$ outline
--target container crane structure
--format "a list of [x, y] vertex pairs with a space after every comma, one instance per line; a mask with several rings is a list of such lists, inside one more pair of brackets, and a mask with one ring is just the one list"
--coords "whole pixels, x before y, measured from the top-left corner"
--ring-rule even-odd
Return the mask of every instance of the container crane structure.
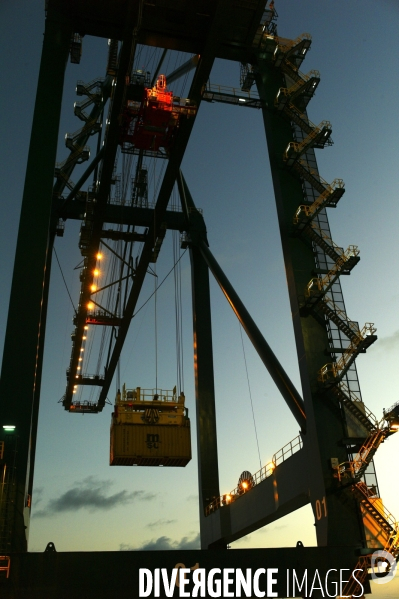
[[[193, 0], [189, 3], [145, 0], [122, 0], [100, 4], [92, 0], [47, 0], [44, 40], [18, 238], [0, 384], [0, 467], [3, 483], [0, 500], [0, 597], [34, 597], [44, 588], [48, 597], [130, 597], [132, 584], [137, 585], [137, 566], [174, 568], [174, 555], [158, 556], [153, 552], [129, 554], [57, 554], [51, 544], [43, 555], [27, 553], [48, 296], [54, 240], [68, 218], [81, 221], [79, 244], [83, 261], [79, 305], [74, 318], [71, 356], [62, 404], [71, 414], [102, 412], [149, 266], [157, 261], [167, 230], [180, 231], [191, 260], [201, 550], [185, 556], [209, 567], [254, 567], [267, 561], [271, 567], [289, 563], [324, 572], [332, 567], [362, 570], [359, 581], [369, 593], [368, 575], [373, 549], [379, 548], [399, 557], [399, 526], [380, 500], [372, 459], [381, 443], [399, 428], [398, 404], [377, 419], [361, 400], [355, 361], [377, 339], [372, 322], [361, 327], [346, 314], [339, 277], [350, 274], [360, 259], [358, 247], [339, 248], [332, 240], [326, 208], [336, 208], [346, 189], [339, 178], [328, 184], [318, 172], [315, 150], [331, 145], [331, 124], [326, 120], [315, 126], [308, 118], [307, 107], [321, 79], [317, 70], [304, 75], [300, 69], [312, 42], [308, 33], [291, 40], [277, 36], [275, 7], [262, 0]], [[302, 388], [300, 395], [213, 255], [202, 214], [197, 208], [180, 166], [202, 101], [226, 103], [262, 111], [281, 235]], [[300, 436], [274, 455], [272, 462], [254, 474], [245, 471], [231, 494], [220, 495], [218, 467], [209, 287], [209, 270], [215, 278], [300, 427]], [[55, 168], [57, 142], [66, 62], [79, 63], [84, 35], [110, 39], [106, 78], [77, 84], [77, 93], [85, 99], [74, 107], [84, 127], [64, 139], [71, 155]], [[227, 544], [310, 503], [314, 514], [318, 547], [226, 552]], [[96, 275], [102, 247], [109, 247], [109, 239], [123, 242], [124, 251], [116, 257], [122, 265], [118, 282], [125, 281], [125, 300], [118, 296], [118, 309], [102, 306], [96, 299]], [[104, 374], [88, 375], [80, 365], [89, 326], [113, 329]], [[110, 201], [118, 149], [137, 158], [131, 203], [122, 206]], [[229, 59], [241, 64], [241, 91], [228, 89], [208, 83], [215, 58]], [[164, 53], [153, 77], [132, 68], [138, 45], [162, 48]], [[165, 169], [154, 207], [149, 205], [145, 157], [165, 161]], [[89, 160], [88, 138], [101, 132], [101, 116], [108, 102], [108, 116], [102, 144], [76, 185], [70, 180], [75, 166]], [[165, 78], [160, 70], [166, 50], [187, 52], [188, 64]], [[132, 396], [118, 397], [114, 425], [138, 417]], [[187, 100], [173, 95], [172, 81], [190, 68], [195, 69]], [[81, 402], [74, 398], [78, 386], [98, 388], [98, 401]], [[156, 401], [161, 416], [176, 407], [184, 424], [183, 402], [174, 395], [169, 406]], [[178, 189], [182, 210], [172, 211], [168, 206], [175, 183]], [[359, 585], [352, 577], [340, 594], [357, 596]], [[116, 573], [109, 585], [93, 574], [99, 569]], [[24, 362], [24, 376], [15, 379], [13, 364]], [[67, 577], [71, 568], [79, 572], [79, 587]], [[32, 269], [25, 273], [26, 248], [32, 253]], [[84, 192], [86, 181], [96, 171], [96, 184]], [[129, 248], [135, 243], [142, 244], [135, 261]], [[122, 567], [128, 573], [123, 581], [116, 579]], [[278, 586], [278, 597], [285, 597], [286, 588]]]

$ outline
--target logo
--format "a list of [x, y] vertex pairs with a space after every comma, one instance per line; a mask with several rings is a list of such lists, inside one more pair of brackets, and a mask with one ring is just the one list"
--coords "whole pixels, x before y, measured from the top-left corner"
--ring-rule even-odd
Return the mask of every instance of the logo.
[[372, 554], [371, 563], [371, 579], [377, 584], [384, 584], [388, 583], [393, 580], [396, 574], [397, 567], [397, 563], [395, 557], [390, 554], [389, 552], [381, 550], [377, 550]]
[[152, 449], [152, 448], [157, 449], [159, 448], [159, 443], [160, 443], [158, 434], [147, 434], [146, 442], [147, 448]]

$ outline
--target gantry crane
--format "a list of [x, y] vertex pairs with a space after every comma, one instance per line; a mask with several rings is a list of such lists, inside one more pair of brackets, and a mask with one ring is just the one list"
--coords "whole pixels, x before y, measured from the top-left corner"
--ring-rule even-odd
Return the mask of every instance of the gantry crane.
[[[248, 552], [223, 552], [230, 542], [309, 503], [314, 512], [318, 549], [274, 550], [274, 559], [281, 564], [290, 559], [310, 568], [327, 568], [329, 558], [341, 568], [362, 568], [365, 589], [372, 547], [378, 546], [398, 558], [398, 524], [382, 505], [371, 466], [376, 448], [399, 427], [397, 404], [377, 420], [362, 403], [354, 360], [376, 340], [374, 324], [366, 323], [363, 328], [347, 317], [339, 280], [341, 275], [351, 273], [360, 258], [357, 247], [340, 248], [332, 241], [326, 209], [336, 207], [346, 189], [339, 178], [328, 184], [318, 173], [315, 151], [331, 144], [332, 127], [327, 120], [315, 126], [307, 117], [307, 107], [321, 79], [317, 70], [305, 75], [299, 71], [312, 42], [307, 33], [292, 41], [277, 36], [274, 4], [265, 7], [265, 0], [195, 0], [185, 3], [126, 0], [98, 5], [94, 0], [47, 0], [46, 27], [19, 232], [0, 386], [1, 428], [0, 457], [4, 480], [1, 502], [0, 552], [4, 559], [2, 597], [10, 596], [7, 584], [23, 585], [39, 561], [24, 559], [29, 528], [45, 325], [54, 236], [62, 234], [65, 219], [81, 220], [79, 246], [83, 257], [81, 298], [74, 322], [73, 343], [63, 407], [71, 412], [101, 413], [149, 265], [157, 260], [167, 229], [180, 230], [191, 257], [201, 543], [202, 549], [220, 549], [219, 553], [200, 552], [202, 563], [248, 563]], [[262, 111], [279, 221], [302, 387], [300, 396], [212, 254], [204, 221], [180, 168], [201, 101], [229, 103]], [[301, 428], [300, 436], [274, 455], [273, 461], [255, 474], [243, 473], [234, 492], [221, 496], [219, 491], [209, 291], [209, 270], [213, 274]], [[74, 63], [80, 60], [82, 39], [86, 34], [110, 38], [106, 78], [78, 83], [77, 93], [86, 99], [75, 106], [75, 115], [85, 123], [79, 131], [65, 137], [71, 155], [54, 169], [65, 65], [69, 54]], [[159, 47], [165, 52], [172, 49], [186, 52], [195, 71], [187, 99], [177, 98], [166, 88], [180, 73], [165, 78], [134, 70], [134, 57], [138, 44]], [[117, 311], [97, 304], [95, 297], [100, 246], [108, 248], [109, 240], [143, 244], [135, 262], [122, 252], [118, 257], [123, 263], [119, 281], [126, 280], [126, 298]], [[106, 368], [102, 374], [88, 375], [79, 365], [89, 326], [109, 327], [119, 332], [110, 345]], [[116, 183], [115, 158], [118, 147], [137, 158], [131, 202], [122, 206], [110, 201], [112, 185]], [[226, 90], [208, 82], [214, 58], [226, 58], [241, 63], [241, 90]], [[148, 205], [146, 170], [143, 159], [148, 156], [167, 163], [155, 205]], [[89, 160], [88, 139], [101, 133], [100, 117], [109, 101], [104, 142], [77, 183], [71, 181], [74, 166]], [[73, 397], [78, 385], [100, 388], [97, 402], [78, 402]], [[168, 201], [177, 182], [182, 210], [168, 211]], [[32, 267], [21, 281], [26, 249], [33, 253]], [[13, 366], [18, 360], [24, 364], [24, 376], [15, 379]], [[40, 584], [45, 585], [50, 562], [44, 563]], [[85, 183], [95, 171], [97, 183], [85, 191]], [[356, 595], [353, 578], [342, 591]], [[62, 571], [68, 559], [52, 556]], [[157, 563], [155, 556], [140, 557], [141, 563]], [[259, 560], [271, 554], [260, 550], [252, 559]], [[150, 113], [151, 102], [157, 103], [158, 114]], [[169, 567], [175, 558], [168, 556], [165, 563]], [[89, 591], [96, 593], [93, 580]]]

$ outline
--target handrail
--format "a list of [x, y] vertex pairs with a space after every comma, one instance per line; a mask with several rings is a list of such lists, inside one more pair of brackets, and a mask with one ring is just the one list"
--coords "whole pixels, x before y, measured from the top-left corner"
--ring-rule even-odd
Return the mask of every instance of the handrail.
[[343, 381], [340, 381], [339, 386], [342, 392], [347, 395], [349, 400], [355, 403], [359, 403], [364, 407], [366, 417], [371, 420], [376, 428], [379, 426], [379, 422], [373, 412], [358, 398]]
[[339, 257], [334, 265], [322, 279], [315, 277], [310, 280], [305, 290], [305, 296], [310, 297], [316, 286], [317, 292], [323, 292], [325, 288], [330, 287], [331, 283], [335, 280], [337, 275], [342, 269], [345, 264], [352, 258], [358, 256], [360, 252], [357, 246], [351, 244]]
[[239, 484], [234, 490], [227, 494], [219, 496], [206, 506], [205, 513], [206, 516], [223, 506], [233, 503], [240, 496], [244, 494], [258, 484], [271, 476], [280, 463], [286, 460], [303, 447], [302, 437], [298, 436], [284, 446], [274, 454], [271, 462], [269, 462], [254, 474], [251, 477], [251, 479], [247, 489], [245, 489]]
[[289, 143], [284, 155], [284, 159], [288, 159], [288, 152], [289, 148], [293, 148], [294, 152], [297, 154], [302, 154], [304, 150], [308, 146], [311, 141], [315, 139], [324, 128], [331, 129], [331, 125], [330, 121], [324, 120], [320, 124], [316, 126], [308, 119], [307, 120], [311, 128], [312, 126], [312, 130], [307, 136], [301, 143], [295, 142], [291, 142]]
[[301, 76], [290, 88], [283, 87], [279, 88], [279, 92], [278, 92], [274, 102], [275, 106], [279, 105], [278, 104], [278, 99], [281, 94], [288, 98], [294, 93], [298, 90], [313, 77], [320, 78], [320, 72], [317, 70], [312, 70], [306, 74]]
[[[301, 213], [304, 213], [306, 218], [310, 218], [314, 214], [316, 213], [319, 208], [323, 206], [325, 200], [328, 200], [329, 196], [333, 194], [336, 189], [344, 189], [344, 183], [342, 179], [336, 179], [330, 184], [324, 182], [326, 188], [324, 192], [319, 195], [313, 203], [306, 205], [300, 205], [297, 210], [292, 223], [297, 224], [301, 221]], [[323, 184], [322, 180], [319, 182]]]
[[[172, 390], [163, 390], [159, 388], [145, 389], [139, 387], [134, 389], [128, 389], [124, 386], [122, 390], [122, 394], [117, 398], [117, 403], [123, 403], [132, 401], [137, 402], [151, 402], [155, 401], [160, 402], [168, 402], [179, 403], [179, 397], [176, 392], [176, 389]], [[183, 393], [182, 396], [184, 398]]]
[[[356, 353], [358, 346], [365, 340], [367, 336], [373, 336], [377, 329], [374, 327], [374, 323], [365, 323], [365, 324], [362, 330], [355, 333], [356, 337], [351, 340], [349, 345], [336, 363], [329, 363], [323, 366], [319, 371], [318, 381], [319, 380], [323, 382], [330, 378], [330, 372], [334, 376], [331, 378], [336, 378], [346, 367], [354, 353]], [[352, 325], [356, 324], [348, 319], [344, 321], [353, 330]], [[327, 297], [325, 299], [335, 306], [334, 302]], [[342, 310], [339, 311], [345, 314]], [[336, 309], [337, 313], [338, 309]]]
[[260, 98], [258, 93], [254, 91], [251, 92], [250, 90], [246, 91], [241, 90], [241, 88], [236, 88], [217, 84], [213, 84], [208, 81], [207, 86], [206, 84], [205, 92], [209, 92], [225, 94], [233, 96], [239, 98], [247, 98], [259, 100]]

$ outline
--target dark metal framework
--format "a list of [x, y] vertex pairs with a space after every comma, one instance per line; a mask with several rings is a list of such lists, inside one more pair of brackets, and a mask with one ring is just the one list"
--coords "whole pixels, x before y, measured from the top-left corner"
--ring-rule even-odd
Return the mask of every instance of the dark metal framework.
[[[80, 384], [100, 387], [99, 401], [80, 410], [96, 412], [102, 410], [149, 265], [155, 262], [167, 229], [183, 231], [191, 259], [201, 538], [201, 548], [225, 549], [228, 543], [309, 503], [314, 511], [318, 546], [331, 548], [343, 546], [341, 567], [354, 568], [360, 554], [369, 555], [362, 515], [372, 506], [371, 486], [361, 481], [378, 446], [392, 431], [387, 420], [382, 428], [360, 401], [354, 358], [376, 339], [374, 327], [361, 329], [346, 316], [338, 276], [349, 273], [358, 260], [354, 247], [345, 253], [331, 241], [325, 207], [335, 207], [344, 191], [342, 181], [329, 185], [318, 174], [314, 151], [331, 143], [329, 122], [314, 127], [305, 111], [320, 79], [315, 71], [304, 77], [298, 70], [310, 46], [309, 35], [290, 42], [276, 37], [274, 8], [265, 9], [265, 0], [193, 0], [189, 3], [118, 0], [100, 4], [95, 0], [46, 0], [46, 27], [25, 185], [0, 384], [0, 426], [15, 424], [18, 440], [17, 448], [5, 437], [4, 463], [13, 463], [13, 508], [7, 510], [7, 530], [4, 526], [4, 502], [1, 506], [0, 553], [26, 552], [27, 547], [48, 292], [54, 236], [61, 231], [59, 219], [83, 219], [80, 243], [87, 246], [81, 289], [89, 289], [99, 244], [119, 236], [103, 225], [122, 222], [133, 227], [119, 237], [127, 243], [138, 239], [144, 244], [137, 264], [127, 264], [127, 277], [133, 278], [121, 318], [102, 311], [100, 323], [119, 328], [103, 377], [91, 377], [75, 374], [89, 311], [85, 307], [91, 295], [84, 290], [76, 317], [69, 380], [63, 402], [65, 409], [74, 410], [73, 391], [77, 376]], [[138, 43], [197, 54], [191, 65], [196, 67], [188, 98], [199, 108], [201, 100], [225, 102], [262, 109], [277, 207], [304, 399], [297, 392], [210, 251], [202, 214], [197, 210], [180, 167], [195, 119], [182, 119], [177, 139], [169, 155], [155, 207], [137, 204], [123, 207], [108, 202], [119, 136], [120, 116], [126, 97], [126, 80], [130, 80], [135, 52]], [[215, 277], [301, 428], [301, 449], [235, 501], [219, 501], [219, 492], [209, 289], [209, 269]], [[54, 189], [53, 180], [64, 72], [69, 51], [74, 62], [79, 61], [81, 37], [88, 34], [111, 39], [107, 78], [88, 87], [82, 84], [81, 93], [91, 98], [93, 106], [90, 116], [77, 109], [85, 125], [78, 135], [69, 138], [70, 158], [57, 170]], [[229, 92], [206, 85], [216, 56], [244, 64], [243, 92]], [[75, 164], [89, 158], [84, 146], [89, 136], [99, 132], [99, 118], [110, 95], [109, 122], [102, 147], [75, 187], [68, 180]], [[166, 209], [176, 180], [183, 212]], [[97, 172], [98, 186], [84, 195], [81, 188], [92, 172]], [[31, 270], [20, 278], [27, 248], [34, 251]], [[15, 378], [14, 364], [24, 363], [24, 376]], [[397, 545], [397, 529], [390, 528], [396, 542], [388, 547], [393, 553]], [[354, 457], [358, 451], [365, 458], [359, 464]], [[133, 225], [146, 228], [144, 233], [135, 232]], [[249, 90], [255, 81], [259, 95]], [[65, 187], [70, 189], [66, 199], [61, 194]], [[51, 88], [52, 104], [45, 101]], [[29, 303], [29, 313], [22, 307]]]

